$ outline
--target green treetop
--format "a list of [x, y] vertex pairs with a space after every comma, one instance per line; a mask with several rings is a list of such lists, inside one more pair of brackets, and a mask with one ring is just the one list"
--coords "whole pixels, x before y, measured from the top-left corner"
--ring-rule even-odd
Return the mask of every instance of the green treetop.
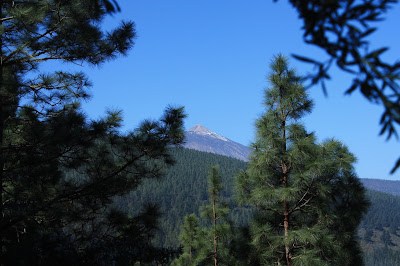
[[256, 126], [257, 130], [256, 139], [253, 145], [254, 149], [247, 171], [241, 172], [237, 178], [238, 199], [241, 203], [252, 206], [256, 211], [251, 226], [252, 243], [258, 254], [260, 263], [270, 265], [354, 265], [360, 261], [360, 251], [355, 240], [355, 233], [359, 222], [367, 206], [363, 188], [353, 172], [354, 157], [340, 142], [332, 140], [317, 145], [314, 133], [308, 133], [298, 120], [311, 111], [312, 103], [294, 70], [290, 69], [286, 58], [281, 55], [275, 57], [271, 65], [271, 73], [268, 78], [272, 88], [265, 89], [265, 101], [266, 111], [257, 121]]

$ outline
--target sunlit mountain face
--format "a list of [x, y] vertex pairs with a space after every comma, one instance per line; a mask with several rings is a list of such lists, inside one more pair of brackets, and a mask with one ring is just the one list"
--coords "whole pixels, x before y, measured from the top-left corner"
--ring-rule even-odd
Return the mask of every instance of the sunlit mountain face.
[[190, 149], [218, 154], [236, 158], [240, 160], [247, 161], [251, 152], [250, 148], [236, 142], [230, 140], [200, 125], [196, 125], [187, 131], [186, 131], [184, 147]]

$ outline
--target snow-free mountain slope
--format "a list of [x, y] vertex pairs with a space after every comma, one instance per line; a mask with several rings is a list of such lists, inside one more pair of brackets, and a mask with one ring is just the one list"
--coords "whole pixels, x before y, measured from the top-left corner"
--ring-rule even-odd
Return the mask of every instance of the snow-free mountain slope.
[[206, 128], [201, 125], [196, 125], [188, 130], [185, 135], [185, 142], [184, 147], [190, 149], [218, 154], [227, 156], [239, 159], [244, 161], [248, 161], [249, 156], [251, 152], [251, 149], [243, 145], [228, 139]]
[[369, 189], [378, 191], [397, 196], [400, 196], [400, 181], [398, 180], [392, 180], [372, 179], [366, 179], [362, 178], [361, 181], [366, 188]]

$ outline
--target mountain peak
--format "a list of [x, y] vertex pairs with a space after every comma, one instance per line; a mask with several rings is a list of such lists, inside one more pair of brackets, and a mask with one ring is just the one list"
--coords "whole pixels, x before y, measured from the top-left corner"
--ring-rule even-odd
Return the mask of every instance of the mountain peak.
[[248, 161], [248, 158], [251, 151], [249, 148], [237, 143], [230, 140], [212, 131], [199, 124], [198, 124], [186, 131], [185, 137], [185, 141], [184, 147], [191, 149], [219, 154], [236, 158], [241, 160]]
[[219, 139], [225, 141], [229, 141], [227, 138], [223, 137], [216, 133], [210, 130], [199, 124], [197, 124], [186, 132], [199, 135], [207, 136]]
[[189, 132], [204, 133], [213, 133], [212, 131], [199, 124], [198, 124], [194, 126], [187, 131]]

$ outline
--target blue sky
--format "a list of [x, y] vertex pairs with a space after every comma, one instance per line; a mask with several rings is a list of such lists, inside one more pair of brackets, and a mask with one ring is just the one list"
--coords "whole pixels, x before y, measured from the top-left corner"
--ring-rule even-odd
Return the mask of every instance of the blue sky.
[[[103, 115], [106, 108], [123, 109], [125, 130], [133, 129], [145, 118], [158, 119], [167, 105], [185, 106], [188, 117], [185, 122], [186, 130], [199, 123], [211, 130], [232, 140], [246, 145], [250, 144], [254, 136], [254, 122], [264, 110], [262, 104], [264, 89], [269, 86], [265, 78], [269, 71], [269, 65], [274, 55], [281, 53], [290, 57], [292, 53], [322, 58], [325, 54], [318, 49], [304, 44], [302, 40], [301, 22], [297, 17], [297, 13], [283, 0], [276, 2], [264, 0], [242, 1], [237, 0], [199, 1], [175, 0], [119, 0], [122, 12], [107, 20], [105, 27], [114, 27], [121, 19], [132, 20], [136, 23], [137, 37], [135, 45], [126, 57], [121, 57], [98, 68], [88, 67], [83, 69], [89, 76], [94, 85], [92, 89], [93, 98], [83, 106], [90, 117], [97, 118]], [[320, 87], [310, 88], [310, 96], [316, 101], [313, 113], [302, 119], [309, 131], [315, 131], [319, 141], [333, 137], [345, 143], [358, 159], [356, 169], [359, 177], [400, 180], [400, 171], [393, 175], [388, 174], [400, 154], [399, 142], [394, 140], [386, 142], [384, 137], [379, 137], [379, 119], [383, 109], [366, 101], [358, 91], [347, 97], [343, 93], [350, 83], [350, 78], [335, 69], [332, 73], [332, 81], [328, 83], [328, 98], [324, 97]], [[371, 38], [372, 48], [386, 45], [391, 48], [385, 57], [393, 62], [400, 58], [400, 36], [398, 28], [400, 24], [400, 4], [388, 13], [388, 19], [376, 25], [380, 28]], [[290, 63], [302, 76], [311, 70], [309, 66], [291, 58]]]

